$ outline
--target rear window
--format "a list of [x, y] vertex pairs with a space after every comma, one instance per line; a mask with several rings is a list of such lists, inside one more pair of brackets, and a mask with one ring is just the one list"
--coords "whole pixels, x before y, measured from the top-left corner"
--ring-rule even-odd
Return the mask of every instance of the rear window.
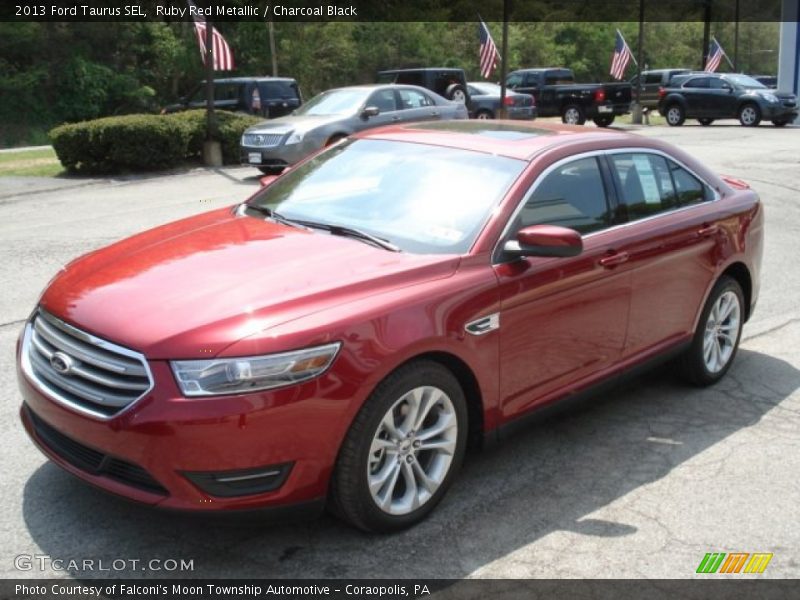
[[259, 82], [259, 88], [263, 98], [299, 98], [299, 91], [296, 83], [285, 81], [271, 81], [267, 82]]
[[239, 83], [216, 83], [214, 86], [214, 92], [215, 100], [239, 100], [240, 96], [240, 90], [242, 89], [243, 85]]

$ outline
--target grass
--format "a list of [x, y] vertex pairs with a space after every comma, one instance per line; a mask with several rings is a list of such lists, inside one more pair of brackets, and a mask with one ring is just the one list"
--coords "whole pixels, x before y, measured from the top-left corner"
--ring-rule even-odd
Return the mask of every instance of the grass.
[[51, 177], [61, 174], [65, 171], [57, 158], [52, 148], [43, 149], [0, 152], [0, 176], [30, 176]]

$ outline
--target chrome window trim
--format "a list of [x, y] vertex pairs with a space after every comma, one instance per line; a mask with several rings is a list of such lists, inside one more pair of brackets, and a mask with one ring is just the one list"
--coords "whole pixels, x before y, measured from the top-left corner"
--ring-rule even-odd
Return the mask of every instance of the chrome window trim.
[[[676, 208], [646, 217], [617, 224], [592, 232], [582, 235], [582, 239], [588, 239], [596, 235], [620, 229], [668, 215], [704, 206], [719, 200], [721, 196], [717, 188], [709, 183], [695, 171], [680, 160], [667, 153], [657, 149], [637, 147], [623, 147], [583, 152], [561, 159], [550, 165], [540, 173], [509, 218], [493, 248], [491, 256], [493, 265], [504, 264], [497, 261], [498, 251], [509, 233], [512, 225], [521, 212], [527, 202], [544, 179], [553, 171], [559, 167], [570, 162], [592, 157], [610, 156], [614, 154], [620, 154], [641, 153], [658, 155], [679, 165], [711, 190], [714, 196], [711, 200], [696, 204]], [[621, 204], [618, 199], [617, 205]], [[610, 168], [614, 168], [612, 164]]]
[[[142, 354], [99, 338], [75, 328], [38, 308], [26, 322], [20, 352], [20, 366], [29, 383], [46, 397], [76, 412], [104, 421], [115, 419], [130, 410], [148, 394], [154, 389], [154, 379], [147, 358]], [[111, 415], [107, 415], [76, 403], [51, 388], [34, 373], [29, 357], [33, 327], [33, 320], [37, 317], [43, 318], [49, 323], [65, 332], [102, 349], [119, 354], [138, 361], [142, 364], [149, 382], [149, 387], [127, 405]]]

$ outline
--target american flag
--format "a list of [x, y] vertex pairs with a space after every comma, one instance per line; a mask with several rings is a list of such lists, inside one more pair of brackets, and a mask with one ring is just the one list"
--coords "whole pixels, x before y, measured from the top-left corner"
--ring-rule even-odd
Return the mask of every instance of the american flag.
[[617, 30], [615, 47], [611, 63], [610, 74], [615, 80], [619, 80], [623, 79], [626, 68], [633, 56], [630, 49], [619, 30]]
[[712, 72], [716, 71], [720, 64], [722, 59], [726, 55], [716, 38], [712, 37], [712, 40], [709, 46], [709, 50], [704, 71]]
[[[234, 61], [233, 54], [228, 44], [222, 35], [212, 25], [212, 33], [213, 67], [215, 71], [228, 71], [234, 69]], [[205, 64], [207, 51], [206, 46], [206, 20], [201, 16], [193, 13], [192, 16], [194, 21], [195, 31], [203, 61]], [[197, 7], [190, 1], [188, 1], [190, 8]]]
[[481, 20], [479, 26], [480, 52], [480, 71], [482, 76], [487, 79], [491, 77], [492, 73], [497, 67], [498, 50], [485, 23]]

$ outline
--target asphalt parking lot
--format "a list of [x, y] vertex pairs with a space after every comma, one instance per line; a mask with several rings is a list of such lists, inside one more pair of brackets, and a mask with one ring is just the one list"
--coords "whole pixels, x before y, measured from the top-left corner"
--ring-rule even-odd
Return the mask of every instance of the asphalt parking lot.
[[393, 536], [366, 536], [329, 517], [308, 523], [270, 524], [216, 522], [152, 512], [91, 489], [47, 462], [26, 437], [16, 415], [21, 401], [14, 375], [14, 342], [42, 287], [59, 268], [74, 257], [145, 228], [244, 199], [258, 184], [255, 170], [239, 167], [146, 178], [71, 181], [66, 187], [36, 181], [0, 179], [0, 391], [0, 426], [2, 462], [0, 575], [5, 578], [51, 576], [169, 576], [177, 573], [140, 571], [130, 568], [113, 572], [16, 570], [15, 556], [44, 554], [56, 559], [193, 560], [194, 570], [179, 575], [191, 577], [292, 577], [691, 578], [706, 552], [772, 552], [774, 558], [760, 577], [798, 577], [800, 561], [800, 315], [800, 128], [746, 128], [724, 121], [711, 127], [639, 128], [634, 131], [676, 143], [719, 172], [745, 179], [760, 192], [766, 208], [766, 245], [760, 302], [745, 330], [741, 350], [727, 378], [714, 388], [699, 390], [683, 385], [665, 368], [565, 414], [527, 429], [499, 447], [471, 456], [447, 499], [424, 524]]

